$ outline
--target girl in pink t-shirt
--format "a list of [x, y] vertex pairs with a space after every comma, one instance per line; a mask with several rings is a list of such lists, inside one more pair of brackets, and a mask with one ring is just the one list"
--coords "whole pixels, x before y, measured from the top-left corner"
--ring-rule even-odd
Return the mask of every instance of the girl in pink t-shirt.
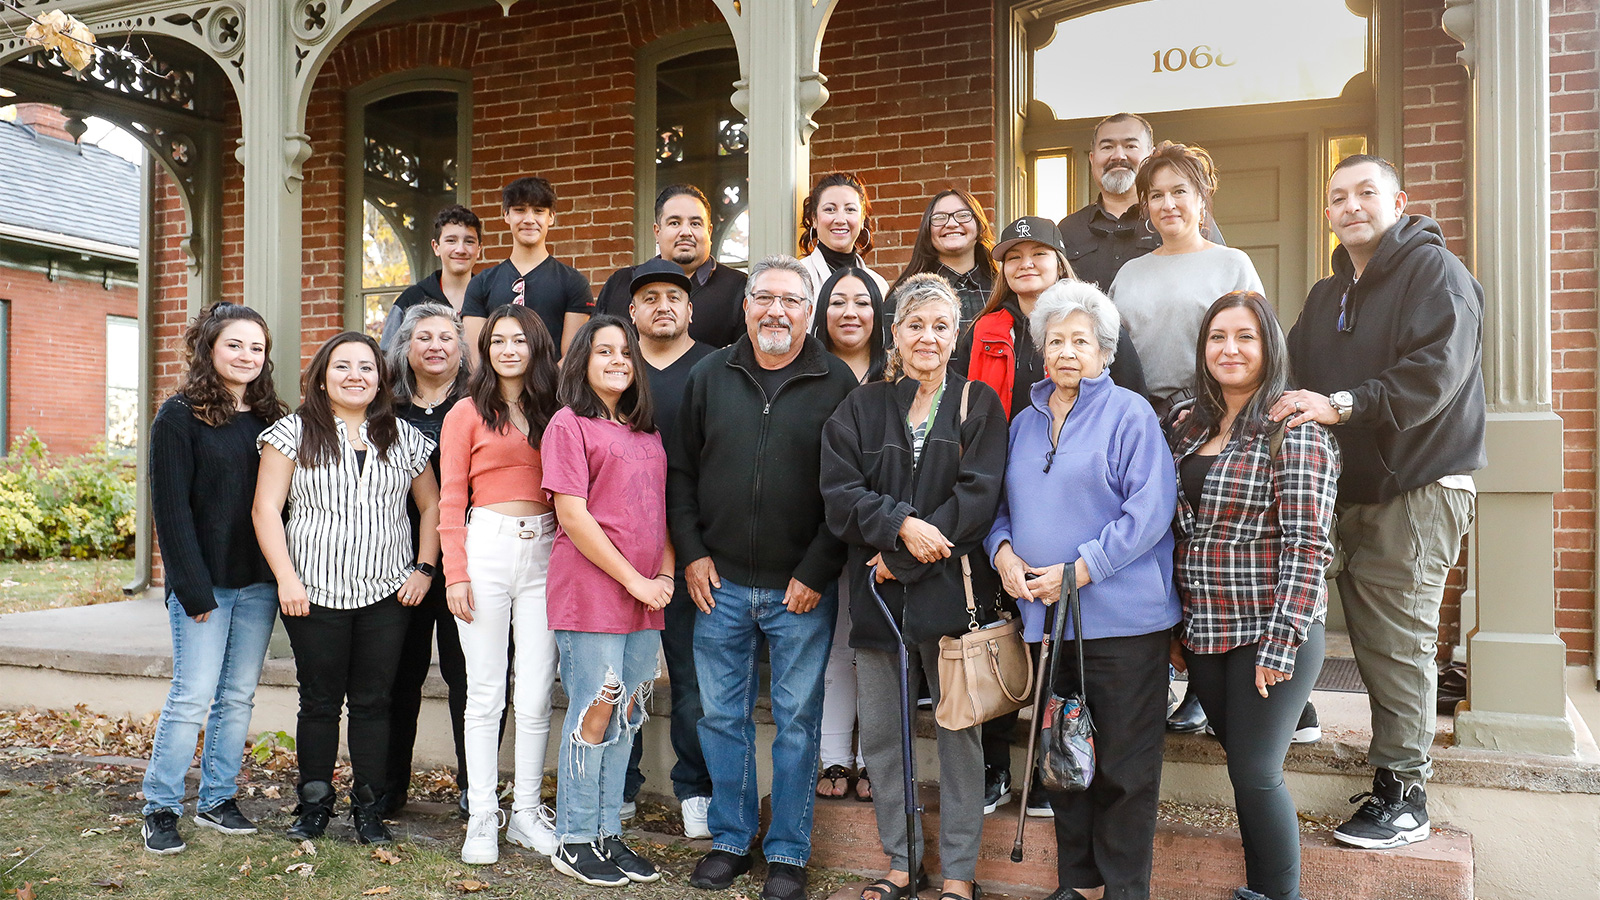
[[666, 459], [647, 383], [634, 371], [640, 353], [635, 335], [620, 318], [600, 314], [576, 332], [563, 362], [558, 396], [564, 406], [547, 424], [542, 444], [544, 489], [552, 496], [559, 523], [549, 569], [549, 620], [559, 646], [561, 679], [570, 699], [559, 756], [556, 829], [560, 845], [552, 860], [557, 870], [589, 885], [614, 885], [658, 880], [658, 869], [623, 843], [620, 814], [627, 763], [657, 671], [663, 612], [673, 593], [674, 560], [665, 518]]

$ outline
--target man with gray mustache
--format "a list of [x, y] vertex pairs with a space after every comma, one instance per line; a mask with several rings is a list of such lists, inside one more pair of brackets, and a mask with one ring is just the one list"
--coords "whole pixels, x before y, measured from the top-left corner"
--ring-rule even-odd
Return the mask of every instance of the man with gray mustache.
[[696, 607], [693, 651], [704, 714], [697, 731], [713, 790], [707, 819], [714, 847], [696, 866], [689, 883], [701, 889], [723, 890], [749, 869], [760, 820], [753, 713], [758, 680], [758, 648], [763, 641], [770, 647], [772, 715], [775, 721], [771, 822], [761, 847], [768, 865], [762, 900], [804, 900], [819, 749], [824, 671], [835, 625], [837, 580], [845, 558], [845, 546], [828, 530], [819, 482], [822, 425], [858, 382], [848, 366], [806, 333], [816, 304], [806, 268], [793, 257], [771, 256], [751, 267], [744, 304], [747, 335], [693, 366], [669, 444], [668, 520], [678, 558], [684, 561], [687, 590]]

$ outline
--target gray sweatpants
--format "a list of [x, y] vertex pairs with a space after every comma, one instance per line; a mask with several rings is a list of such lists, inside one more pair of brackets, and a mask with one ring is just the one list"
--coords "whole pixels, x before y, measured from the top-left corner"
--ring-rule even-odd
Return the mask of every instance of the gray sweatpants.
[[1379, 504], [1353, 504], [1338, 507], [1338, 535], [1346, 566], [1337, 578], [1347, 626], [1358, 668], [1369, 692], [1373, 734], [1368, 756], [1374, 766], [1389, 769], [1408, 782], [1427, 779], [1431, 773], [1430, 749], [1436, 726], [1437, 670], [1435, 657], [1441, 605], [1448, 572], [1459, 557], [1462, 539], [1473, 520], [1476, 497], [1469, 491], [1431, 483]]
[[[857, 698], [861, 748], [872, 782], [874, 807], [881, 844], [895, 870], [908, 870], [897, 652], [860, 648], [856, 652]], [[942, 878], [954, 880], [973, 881], [983, 825], [984, 773], [980, 725], [958, 731], [937, 728], [939, 807], [939, 844]], [[912, 679], [923, 673], [936, 707], [940, 696], [937, 667], [938, 645], [934, 640], [909, 648], [908, 663]], [[916, 836], [918, 857], [922, 857], [923, 839], [921, 822]], [[935, 773], [919, 771], [919, 781], [926, 781]]]

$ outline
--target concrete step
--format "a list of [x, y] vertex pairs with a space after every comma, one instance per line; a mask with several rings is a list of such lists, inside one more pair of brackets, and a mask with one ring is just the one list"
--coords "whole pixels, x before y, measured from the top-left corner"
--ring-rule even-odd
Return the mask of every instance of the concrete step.
[[[1362, 851], [1336, 844], [1331, 835], [1331, 822], [1302, 821], [1302, 892], [1306, 897], [1348, 900], [1470, 900], [1473, 896], [1473, 846], [1469, 833], [1437, 825], [1430, 840], [1390, 851]], [[1158, 900], [1224, 900], [1245, 881], [1243, 854], [1232, 810], [1164, 803], [1155, 840], [1152, 896]], [[1024, 828], [1024, 861], [1011, 863], [1017, 807], [1014, 801], [987, 818], [976, 873], [988, 896], [1033, 900], [1049, 895], [1057, 886], [1053, 821], [1030, 818]], [[879, 877], [889, 865], [879, 843], [872, 804], [821, 800], [816, 803], [812, 864]], [[938, 785], [930, 782], [918, 791], [925, 808], [924, 823], [929, 838], [924, 865], [929, 872], [938, 872]], [[836, 893], [833, 900], [858, 897], [863, 883]], [[931, 889], [922, 896], [937, 898], [939, 892]]]

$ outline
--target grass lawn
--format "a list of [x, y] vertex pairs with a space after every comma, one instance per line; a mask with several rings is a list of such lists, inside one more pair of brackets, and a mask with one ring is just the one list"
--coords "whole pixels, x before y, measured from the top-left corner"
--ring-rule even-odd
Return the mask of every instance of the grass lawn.
[[0, 614], [105, 603], [124, 599], [121, 587], [134, 577], [134, 560], [74, 560], [56, 559], [37, 561], [0, 561]]

